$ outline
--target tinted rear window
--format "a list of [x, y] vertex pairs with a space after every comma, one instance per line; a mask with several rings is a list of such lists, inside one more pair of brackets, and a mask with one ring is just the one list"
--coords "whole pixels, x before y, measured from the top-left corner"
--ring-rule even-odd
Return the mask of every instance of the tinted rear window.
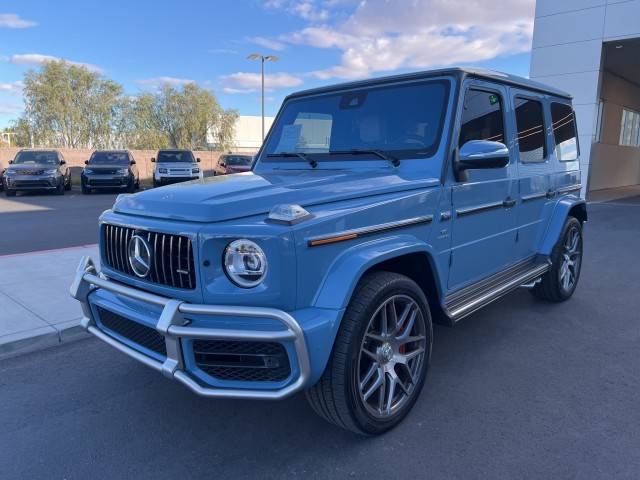
[[524, 98], [516, 97], [515, 101], [516, 109], [515, 114], [518, 134], [517, 135], [521, 162], [526, 163], [543, 162], [546, 157], [545, 129], [544, 125], [543, 108], [542, 103], [538, 101]]

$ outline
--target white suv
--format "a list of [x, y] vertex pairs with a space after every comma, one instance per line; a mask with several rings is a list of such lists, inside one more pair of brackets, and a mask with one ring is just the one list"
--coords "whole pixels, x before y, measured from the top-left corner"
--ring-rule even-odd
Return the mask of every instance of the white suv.
[[191, 180], [199, 179], [203, 179], [203, 172], [199, 165], [200, 159], [194, 157], [192, 151], [172, 149], [173, 150], [159, 150], [156, 158], [152, 158], [151, 161], [156, 163], [154, 171], [153, 183], [154, 187]]

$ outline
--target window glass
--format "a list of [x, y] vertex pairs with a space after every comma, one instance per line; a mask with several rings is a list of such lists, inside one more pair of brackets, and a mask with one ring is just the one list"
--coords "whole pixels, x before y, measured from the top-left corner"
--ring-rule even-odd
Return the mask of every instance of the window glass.
[[101, 151], [97, 151], [92, 154], [88, 164], [95, 165], [99, 164], [124, 165], [128, 165], [130, 161], [129, 156], [127, 152], [115, 152]]
[[191, 151], [183, 150], [162, 150], [158, 152], [157, 163], [169, 163], [173, 162], [178, 163], [195, 163], [196, 161]]
[[331, 93], [291, 100], [285, 104], [265, 146], [263, 161], [301, 161], [294, 156], [278, 156], [279, 153], [304, 153], [323, 160], [343, 160], [378, 159], [376, 155], [353, 156], [343, 153], [354, 150], [387, 152], [399, 158], [422, 157], [432, 155], [437, 148], [441, 135], [450, 85], [448, 81], [433, 80], [424, 82], [385, 86], [374, 86], [353, 91]]
[[55, 151], [20, 151], [14, 159], [14, 164], [33, 164], [54, 165], [58, 165], [59, 163], [58, 153]]
[[494, 141], [504, 143], [505, 141], [502, 103], [499, 94], [475, 89], [471, 89], [466, 92], [463, 110], [459, 146], [471, 140], [483, 140]]
[[636, 147], [640, 146], [640, 113], [629, 109], [624, 108], [622, 116], [620, 139], [619, 144], [623, 146], [631, 146]]
[[545, 130], [542, 103], [538, 101], [517, 97], [515, 98], [515, 113], [517, 129], [517, 134], [520, 156], [520, 161], [524, 163], [543, 162], [546, 157]]
[[578, 159], [578, 148], [576, 134], [576, 130], [575, 115], [572, 109], [569, 105], [557, 103], [551, 103], [551, 111], [555, 144], [555, 154], [559, 161], [569, 161]]

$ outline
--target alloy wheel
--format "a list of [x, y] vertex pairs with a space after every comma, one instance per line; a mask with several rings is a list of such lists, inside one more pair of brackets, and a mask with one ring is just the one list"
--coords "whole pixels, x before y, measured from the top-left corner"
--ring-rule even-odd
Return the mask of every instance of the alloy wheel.
[[563, 289], [568, 292], [575, 286], [580, 271], [582, 252], [582, 240], [578, 228], [574, 226], [567, 233], [562, 247], [561, 256], [562, 262], [559, 271], [559, 277], [560, 283]]
[[377, 418], [389, 418], [399, 411], [411, 397], [419, 380], [424, 364], [426, 349], [426, 330], [425, 321], [421, 308], [414, 299], [406, 295], [396, 295], [387, 299], [375, 312], [369, 321], [359, 352], [357, 385], [361, 401], [369, 413]]

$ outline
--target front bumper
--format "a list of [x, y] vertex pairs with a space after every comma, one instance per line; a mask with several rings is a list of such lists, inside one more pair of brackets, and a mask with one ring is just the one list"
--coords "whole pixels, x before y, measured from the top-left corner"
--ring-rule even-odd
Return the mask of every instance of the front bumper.
[[6, 176], [5, 179], [6, 187], [13, 190], [52, 190], [58, 188], [60, 181], [60, 177], [58, 176], [14, 175], [15, 176]]
[[[84, 257], [77, 270], [75, 278], [70, 290], [72, 297], [81, 302], [83, 317], [81, 324], [86, 330], [123, 353], [162, 373], [167, 377], [177, 380], [199, 395], [216, 398], [270, 399], [275, 400], [284, 398], [304, 388], [308, 383], [311, 373], [309, 354], [303, 330], [295, 319], [286, 312], [270, 308], [192, 304], [146, 292], [106, 279], [99, 275], [89, 257]], [[282, 388], [272, 390], [243, 388], [221, 388], [202, 384], [187, 371], [183, 350], [184, 339], [204, 339], [291, 342], [294, 347], [297, 366], [297, 378]], [[112, 337], [99, 328], [89, 301], [89, 295], [97, 289], [102, 289], [127, 298], [161, 308], [161, 313], [154, 329], [164, 338], [166, 349], [166, 357], [163, 362], [153, 358]], [[244, 317], [273, 320], [283, 324], [285, 330], [244, 330], [186, 326], [184, 315], [194, 316], [203, 315]]]
[[83, 181], [86, 186], [92, 188], [127, 188], [129, 185], [131, 180], [129, 175], [125, 176], [120, 175], [116, 176], [104, 175], [83, 175]]

